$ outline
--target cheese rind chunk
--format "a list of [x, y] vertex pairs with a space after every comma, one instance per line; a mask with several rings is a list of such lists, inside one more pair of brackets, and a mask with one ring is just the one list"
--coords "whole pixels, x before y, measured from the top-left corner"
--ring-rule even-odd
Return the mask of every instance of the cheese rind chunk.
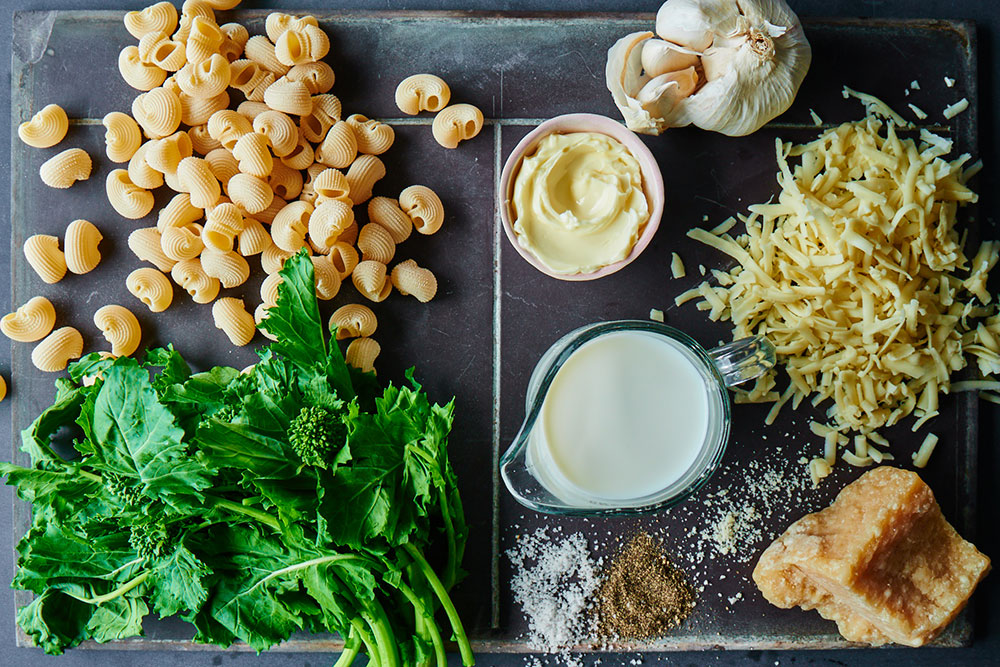
[[752, 577], [767, 601], [781, 608], [815, 609], [825, 618], [836, 621], [840, 633], [848, 640], [876, 645], [892, 642], [918, 647], [932, 640], [954, 619], [990, 568], [990, 560], [960, 536], [945, 519], [930, 489], [915, 473], [885, 466], [871, 470], [841, 491], [830, 508], [801, 518], [763, 552]]

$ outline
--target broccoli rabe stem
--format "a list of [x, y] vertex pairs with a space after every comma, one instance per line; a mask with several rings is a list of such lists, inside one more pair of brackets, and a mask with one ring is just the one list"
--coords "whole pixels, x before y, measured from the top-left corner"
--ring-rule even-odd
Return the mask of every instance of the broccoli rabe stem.
[[368, 605], [368, 609], [362, 612], [362, 616], [371, 628], [380, 660], [379, 661], [381, 667], [398, 667], [399, 663], [398, 647], [390, 624], [385, 612], [377, 600], [372, 600]]
[[140, 585], [147, 580], [150, 575], [150, 571], [145, 571], [108, 593], [92, 598], [81, 597], [68, 590], [64, 592], [71, 597], [88, 604], [99, 605], [122, 596]]
[[410, 556], [418, 566], [420, 571], [427, 580], [435, 594], [440, 601], [449, 619], [462, 659], [463, 665], [467, 667], [474, 665], [474, 657], [461, 620], [453, 603], [439, 578], [419, 550], [412, 543], [406, 543], [401, 546]]
[[394, 585], [412, 605], [421, 623], [422, 628], [429, 637], [434, 648], [437, 667], [447, 667], [447, 659], [443, 642], [439, 630], [430, 610], [426, 608], [424, 602], [416, 595], [412, 589], [403, 582]]
[[356, 629], [352, 627], [351, 631], [345, 642], [344, 648], [340, 656], [333, 667], [350, 667], [359, 653], [362, 641]]
[[381, 667], [380, 663], [379, 654], [375, 641], [372, 635], [362, 619], [360, 617], [351, 619], [352, 633], [357, 633], [364, 645], [369, 658], [369, 663], [370, 667]]

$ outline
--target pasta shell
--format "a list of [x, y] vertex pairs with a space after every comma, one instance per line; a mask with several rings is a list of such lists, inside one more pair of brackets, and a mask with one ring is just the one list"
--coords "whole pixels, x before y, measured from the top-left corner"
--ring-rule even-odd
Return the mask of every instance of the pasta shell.
[[125, 14], [124, 23], [126, 29], [135, 39], [140, 39], [148, 33], [170, 33], [174, 31], [178, 22], [178, 16], [176, 8], [169, 2], [164, 1], [153, 4], [139, 11], [130, 11]]
[[[231, 10], [238, 6], [242, 0], [201, 0], [216, 10], [223, 11]], [[230, 26], [235, 24], [226, 24]], [[222, 26], [223, 29], [226, 26]]]
[[312, 256], [312, 261], [314, 266], [315, 284], [315, 289], [318, 300], [330, 300], [334, 298], [340, 290], [341, 284], [341, 278], [339, 272], [330, 260], [325, 256]]
[[354, 222], [354, 212], [349, 203], [339, 200], [329, 199], [331, 200], [322, 200], [312, 213], [308, 220], [308, 230], [310, 238], [319, 245], [325, 248], [331, 247], [337, 240], [340, 235], [348, 226]]
[[245, 258], [239, 254], [231, 251], [225, 252], [217, 251], [207, 247], [201, 256], [202, 267], [207, 275], [219, 279], [222, 287], [227, 289], [236, 287], [246, 282], [250, 274], [250, 268]]
[[258, 220], [251, 218], [244, 218], [245, 227], [238, 236], [239, 242], [239, 251], [241, 255], [246, 256], [256, 255], [262, 253], [265, 249], [273, 244], [271, 236]]
[[256, 331], [254, 317], [245, 308], [243, 300], [230, 297], [223, 297], [214, 302], [212, 309], [213, 320], [216, 327], [224, 332], [234, 346], [244, 346], [251, 342]]
[[275, 217], [279, 211], [287, 205], [287, 202], [282, 198], [276, 195], [274, 195], [270, 204], [264, 210], [252, 215], [252, 216], [263, 224], [268, 225], [272, 224]]
[[222, 147], [220, 147], [209, 152], [204, 159], [208, 162], [213, 174], [220, 182], [224, 190], [228, 193], [228, 184], [232, 177], [239, 173], [239, 163], [230, 151]]
[[322, 141], [328, 131], [336, 121], [325, 118], [322, 114], [319, 115], [310, 113], [310, 114], [301, 116], [298, 128], [302, 137], [311, 142], [318, 142]]
[[[246, 94], [247, 101], [264, 103], [264, 97], [267, 91], [274, 83], [277, 79], [274, 73], [266, 71], [263, 77], [253, 89], [251, 92]], [[264, 105], [266, 108], [270, 108], [265, 103]]]
[[213, 113], [207, 124], [210, 136], [220, 142], [222, 146], [231, 151], [242, 136], [253, 132], [251, 121], [245, 116], [235, 111], [225, 109]]
[[334, 311], [327, 326], [331, 330], [336, 327], [336, 340], [351, 338], [372, 336], [377, 328], [377, 319], [373, 311], [367, 306], [360, 304], [347, 304]]
[[45, 283], [52, 284], [59, 282], [65, 275], [68, 270], [64, 253], [59, 247], [59, 238], [49, 235], [33, 235], [26, 240], [23, 247], [25, 257], [29, 264]]
[[224, 91], [214, 97], [193, 97], [181, 92], [178, 96], [181, 102], [181, 122], [187, 125], [194, 126], [205, 125], [214, 113], [228, 108], [230, 101], [229, 93]]
[[309, 15], [298, 17], [283, 13], [273, 12], [268, 15], [265, 22], [265, 31], [268, 39], [276, 43], [282, 34], [289, 29], [301, 29], [308, 25], [318, 26], [318, 22], [316, 18]]
[[176, 262], [164, 253], [162, 247], [162, 236], [156, 227], [135, 229], [128, 237], [128, 248], [142, 261], [150, 262], [160, 270], [166, 272], [170, 270]]
[[244, 47], [249, 38], [249, 33], [246, 27], [238, 23], [228, 23], [220, 26], [220, 30], [224, 36], [224, 40], [220, 48], [219, 52], [231, 63], [240, 58], [243, 53]]
[[398, 108], [404, 113], [411, 115], [416, 115], [422, 111], [439, 112], [446, 106], [450, 100], [451, 91], [447, 83], [441, 78], [431, 74], [416, 74], [408, 77], [399, 83], [395, 92], [395, 101]]
[[356, 220], [355, 222], [345, 229], [338, 238], [337, 241], [353, 245], [357, 241], [359, 234], [359, 226]]
[[208, 133], [207, 122], [204, 124], [200, 124], [190, 128], [188, 132], [194, 152], [204, 156], [217, 149], [222, 148], [222, 143], [212, 138], [210, 134]]
[[142, 91], [150, 91], [161, 85], [167, 77], [167, 72], [158, 66], [142, 62], [137, 46], [131, 45], [124, 48], [119, 54], [118, 63], [119, 72], [125, 82], [133, 88]]
[[47, 335], [33, 350], [31, 356], [32, 363], [40, 370], [44, 372], [59, 372], [66, 368], [70, 360], [79, 358], [83, 350], [83, 340], [81, 334], [72, 327], [63, 327]]
[[271, 111], [267, 105], [262, 102], [258, 102], [250, 100], [246, 100], [237, 107], [237, 112], [251, 120], [255, 120], [257, 116], [265, 112]]
[[148, 137], [154, 139], [165, 137], [175, 132], [179, 128], [182, 117], [182, 109], [180, 100], [177, 93], [166, 87], [158, 87], [137, 96], [133, 101], [131, 109], [132, 115]]
[[391, 275], [391, 282], [401, 294], [413, 296], [423, 303], [430, 301], [436, 295], [437, 287], [437, 279], [429, 269], [420, 268], [413, 259], [398, 263], [393, 269]]
[[302, 176], [300, 171], [290, 168], [279, 161], [274, 163], [271, 173], [268, 178], [268, 183], [276, 195], [284, 199], [293, 199], [299, 196], [302, 190], [303, 184]]
[[143, 36], [138, 44], [139, 56], [143, 62], [150, 63], [168, 72], [175, 72], [183, 68], [187, 62], [186, 53], [186, 47], [183, 42], [171, 40], [168, 32], [150, 32]]
[[401, 209], [397, 200], [385, 197], [373, 197], [368, 204], [368, 216], [370, 221], [379, 224], [388, 231], [394, 243], [399, 244], [409, 238], [413, 228], [413, 224], [408, 215]]
[[273, 159], [269, 149], [269, 141], [265, 135], [254, 132], [243, 135], [233, 148], [233, 156], [238, 160], [240, 171], [265, 180], [271, 173], [273, 166]]
[[291, 81], [285, 78], [280, 78], [267, 88], [264, 94], [264, 101], [271, 109], [295, 115], [309, 115], [312, 111], [312, 98], [305, 84], [300, 81]]
[[376, 223], [368, 223], [361, 228], [358, 239], [358, 249], [362, 252], [362, 260], [374, 260], [387, 265], [392, 259], [395, 252], [395, 244], [389, 232], [383, 227]]
[[171, 260], [180, 261], [198, 257], [204, 248], [202, 225], [192, 224], [181, 227], [166, 227], [161, 234], [161, 244], [164, 254]]
[[197, 64], [210, 59], [213, 55], [217, 55], [224, 40], [223, 34], [213, 19], [196, 15], [190, 22], [190, 31], [186, 41], [186, 56], [189, 63]]
[[98, 228], [89, 221], [78, 219], [71, 222], [67, 228], [65, 238], [65, 259], [68, 270], [75, 274], [86, 274], [95, 268], [101, 262], [101, 255], [98, 246], [103, 237]]
[[146, 161], [149, 166], [162, 173], [176, 172], [181, 160], [187, 157], [191, 157], [193, 153], [193, 147], [187, 132], [180, 131], [162, 139], [151, 141], [145, 156]]
[[206, 223], [202, 236], [206, 248], [222, 252], [233, 251], [235, 239], [245, 227], [243, 217], [236, 205], [232, 203], [224, 203], [216, 206], [207, 216]]
[[121, 169], [115, 169], [110, 172], [106, 180], [106, 193], [109, 202], [118, 214], [127, 219], [141, 219], [150, 213], [155, 203], [155, 199], [152, 193], [132, 183], [128, 171]]
[[368, 118], [360, 114], [354, 114], [345, 120], [352, 128], [356, 136], [358, 151], [365, 154], [378, 155], [387, 151], [392, 145], [394, 141], [394, 131], [391, 126]]
[[301, 249], [305, 243], [305, 237], [310, 228], [311, 219], [314, 214], [314, 208], [308, 202], [296, 201], [288, 204], [276, 215], [271, 226], [271, 234], [274, 244], [279, 248], [287, 252], [294, 253]]
[[314, 152], [310, 143], [300, 136], [296, 147], [288, 154], [280, 158], [282, 163], [290, 168], [302, 170], [307, 168], [314, 163]]
[[435, 192], [426, 186], [414, 185], [405, 189], [400, 193], [399, 200], [400, 207], [410, 218], [417, 232], [424, 235], [434, 234], [441, 228], [444, 218], [444, 210], [442, 202]]
[[261, 299], [264, 304], [268, 306], [273, 306], [277, 304], [279, 294], [278, 287], [284, 280], [280, 273], [272, 273], [267, 276], [261, 284], [260, 293]]
[[0, 402], [2, 402], [6, 396], [7, 392], [7, 384], [3, 377], [0, 375]]
[[231, 63], [231, 75], [230, 86], [242, 92], [245, 96], [251, 94], [264, 79], [268, 71], [254, 61], [247, 59], [240, 59]]
[[157, 229], [162, 233], [167, 227], [182, 227], [200, 220], [203, 214], [203, 210], [191, 205], [188, 193], [178, 193], [160, 211], [158, 215]]
[[352, 273], [352, 281], [358, 292], [370, 300], [376, 302], [384, 301], [392, 291], [392, 284], [388, 278], [386, 265], [372, 260], [359, 262]]
[[482, 112], [474, 106], [469, 104], [456, 104], [445, 108], [435, 116], [432, 126], [432, 135], [441, 146], [451, 149], [456, 148], [461, 141], [471, 139], [478, 135], [483, 125], [484, 120]]
[[350, 125], [343, 121], [338, 121], [330, 128], [315, 154], [316, 160], [329, 167], [340, 169], [348, 168], [353, 162], [357, 155], [358, 149], [356, 136]]
[[291, 66], [315, 62], [322, 59], [330, 52], [330, 40], [324, 31], [316, 26], [307, 24], [301, 27], [284, 31], [275, 42], [275, 54], [278, 60], [285, 65]]
[[209, 276], [204, 270], [198, 257], [179, 261], [171, 270], [171, 278], [190, 295], [195, 303], [203, 304], [212, 302], [217, 296], [221, 287], [220, 281], [216, 278]]
[[141, 301], [153, 312], [161, 312], [167, 309], [172, 302], [173, 292], [170, 282], [164, 274], [154, 268], [139, 268], [130, 273], [126, 280], [126, 285], [129, 292]]
[[373, 188], [376, 182], [385, 176], [386, 172], [384, 164], [379, 158], [373, 155], [360, 155], [350, 167], [346, 175], [350, 191], [349, 196], [354, 205], [359, 205], [371, 198]]
[[258, 331], [265, 337], [273, 341], [277, 341], [277, 337], [272, 334], [266, 329], [260, 326], [264, 319], [268, 316], [270, 307], [265, 303], [261, 303], [256, 307], [254, 314], [254, 320], [258, 327]]
[[316, 62], [300, 64], [291, 68], [285, 76], [290, 80], [301, 81], [305, 84], [312, 95], [327, 93], [333, 87], [335, 80], [335, 75], [333, 70], [326, 62]]
[[84, 150], [77, 148], [71, 148], [57, 154], [46, 161], [40, 166], [39, 173], [42, 181], [50, 187], [60, 189], [68, 188], [78, 181], [83, 181], [89, 178], [92, 168], [92, 162], [90, 157]]
[[12, 340], [20, 342], [34, 342], [47, 336], [53, 329], [56, 319], [56, 314], [53, 304], [43, 296], [35, 296], [14, 311], [0, 318], [0, 332]]
[[286, 156], [295, 149], [299, 141], [299, 132], [294, 121], [287, 115], [279, 111], [267, 110], [254, 117], [253, 122], [253, 130], [265, 136], [269, 140], [275, 156], [280, 157]]
[[266, 70], [280, 77], [286, 74], [290, 67], [281, 63], [276, 56], [274, 46], [268, 38], [262, 35], [258, 35], [249, 38], [244, 48], [244, 53], [245, 57], [255, 62]]
[[349, 203], [349, 185], [345, 174], [337, 169], [327, 168], [319, 172], [312, 180], [312, 186], [317, 196], [323, 199], [341, 200]]
[[261, 265], [264, 271], [269, 274], [276, 273], [282, 269], [285, 261], [296, 253], [294, 252], [289, 252], [282, 249], [275, 244], [273, 244], [261, 252]]
[[327, 256], [338, 272], [342, 280], [347, 278], [353, 271], [359, 262], [359, 256], [357, 251], [352, 244], [338, 241], [329, 250]]
[[380, 353], [380, 346], [373, 338], [362, 337], [354, 340], [349, 344], [345, 353], [345, 360], [347, 364], [359, 369], [365, 373], [375, 373], [374, 364], [375, 360]]
[[94, 315], [94, 323], [102, 332], [105, 338], [112, 346], [112, 355], [118, 357], [132, 355], [138, 347], [141, 340], [141, 329], [138, 320], [134, 314], [124, 307], [117, 305], [107, 305], [97, 310]]
[[186, 157], [179, 163], [176, 174], [180, 190], [186, 192], [190, 195], [192, 205], [201, 208], [208, 208], [214, 205], [221, 196], [221, 187], [208, 162], [202, 158]]
[[131, 116], [120, 112], [111, 112], [102, 118], [102, 123], [106, 129], [105, 136], [106, 152], [108, 157], [112, 162], [121, 163], [128, 162], [142, 144], [142, 135], [139, 126]]
[[163, 185], [164, 181], [163, 174], [150, 166], [146, 160], [146, 154], [150, 148], [152, 142], [147, 142], [139, 146], [129, 161], [127, 169], [129, 180], [135, 185], [141, 188], [149, 190], [155, 189]]
[[36, 113], [30, 120], [20, 124], [18, 128], [18, 134], [21, 141], [30, 146], [38, 148], [48, 148], [56, 145], [64, 138], [68, 130], [69, 123], [67, 114], [59, 105], [49, 104]]

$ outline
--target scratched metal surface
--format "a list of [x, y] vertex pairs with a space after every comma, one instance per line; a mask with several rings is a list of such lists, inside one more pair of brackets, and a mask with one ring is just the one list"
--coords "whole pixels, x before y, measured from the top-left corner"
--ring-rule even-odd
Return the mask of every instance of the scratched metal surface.
[[[512, 251], [498, 229], [493, 194], [499, 166], [519, 138], [539, 119], [575, 110], [617, 115], [603, 84], [604, 51], [620, 34], [650, 27], [649, 15], [592, 15], [575, 18], [427, 13], [337, 13], [317, 14], [335, 44], [328, 59], [337, 73], [336, 92], [347, 112], [394, 120], [398, 141], [386, 158], [390, 173], [375, 192], [393, 196], [408, 183], [423, 182], [441, 193], [449, 215], [439, 236], [409, 239], [398, 252], [436, 270], [441, 286], [438, 298], [426, 307], [396, 295], [374, 308], [380, 319], [380, 373], [395, 380], [411, 364], [436, 399], [459, 398], [452, 450], [473, 532], [465, 563], [470, 577], [456, 589], [455, 598], [479, 650], [525, 652], [526, 621], [509, 595], [510, 566], [503, 553], [518, 536], [543, 525], [583, 531], [604, 552], [615, 544], [608, 537], [647, 528], [661, 534], [674, 554], [691, 552], [690, 528], [704, 526], [707, 518], [697, 503], [703, 495], [746, 485], [740, 469], [764, 447], [782, 446], [781, 455], [767, 457], [775, 468], [802, 470], [787, 463], [819, 447], [806, 428], [809, 413], [784, 414], [772, 428], [761, 426], [766, 408], [737, 406], [726, 467], [699, 496], [678, 510], [652, 517], [592, 521], [553, 519], [522, 510], [497, 483], [496, 461], [521, 422], [526, 379], [541, 352], [565, 331], [597, 319], [644, 317], [652, 306], [667, 309], [675, 295], [701, 280], [696, 267], [726, 268], [726, 260], [683, 236], [692, 225], [713, 224], [774, 192], [773, 139], [805, 140], [815, 135], [809, 108], [830, 124], [859, 117], [860, 107], [839, 97], [841, 84], [878, 93], [897, 109], [912, 101], [943, 123], [939, 108], [965, 95], [974, 102], [969, 111], [937, 130], [953, 134], [961, 150], [976, 150], [975, 34], [970, 24], [957, 22], [832, 20], [806, 22], [815, 53], [812, 69], [793, 108], [762, 131], [741, 140], [684, 128], [647, 141], [663, 168], [669, 203], [657, 239], [639, 260], [619, 274], [594, 283], [562, 283], [537, 274]], [[41, 293], [52, 299], [63, 323], [80, 328], [90, 350], [103, 346], [90, 318], [98, 306], [114, 301], [134, 308], [144, 326], [144, 346], [173, 342], [200, 368], [224, 362], [238, 367], [253, 362], [252, 349], [233, 350], [211, 323], [210, 313], [178, 293], [170, 310], [153, 317], [125, 291], [124, 276], [139, 264], [124, 244], [129, 231], [155, 221], [123, 221], [106, 204], [102, 182], [112, 166], [104, 157], [100, 118], [111, 110], [127, 110], [135, 93], [119, 80], [116, 53], [131, 41], [116, 12], [50, 12], [15, 14], [12, 80], [12, 122], [17, 124], [51, 101], [59, 102], [77, 122], [58, 149], [36, 150], [13, 141], [12, 164], [26, 165], [12, 174], [12, 295], [14, 304]], [[624, 648], [655, 650], [702, 648], [820, 648], [846, 645], [817, 614], [773, 609], [758, 597], [747, 577], [754, 561], [710, 560], [695, 615], [662, 641]], [[949, 518], [970, 538], [975, 510], [976, 404], [962, 398], [945, 400], [934, 430], [943, 436], [933, 467], [924, 472]], [[429, 119], [401, 119], [391, 99], [396, 81], [415, 71], [441, 72], [452, 86], [454, 100], [477, 104], [489, 119], [481, 135], [455, 152], [439, 149], [430, 137]], [[94, 221], [105, 233], [102, 264], [93, 273], [48, 287], [38, 280], [19, 252], [24, 238], [34, 233], [61, 234], [70, 220], [81, 217]], [[52, 377], [33, 370], [28, 344], [12, 348], [14, 430], [24, 427], [52, 399]], [[50, 191], [37, 178], [37, 166], [57, 150], [80, 145], [96, 159], [93, 177], [67, 191]], [[858, 472], [843, 468], [790, 512], [763, 513], [763, 538], [756, 551], [799, 515], [826, 504]], [[146, 637], [103, 645], [123, 649], [196, 649], [182, 623], [146, 619]], [[689, 305], [668, 311], [668, 320], [710, 346], [728, 334]], [[278, 650], [331, 651], [340, 646], [336, 638], [299, 636]], [[887, 432], [903, 464], [924, 433]], [[942, 646], [968, 643], [972, 625], [964, 614], [939, 641]], [[689, 268], [688, 279], [667, 280], [670, 251], [680, 252]], [[264, 12], [236, 12], [231, 17], [262, 33]], [[15, 529], [20, 536], [28, 523], [28, 506], [15, 501]], [[257, 280], [231, 292], [257, 304]], [[909, 72], [920, 70], [922, 89], [905, 96]], [[324, 312], [357, 297], [347, 285]], [[954, 89], [944, 89], [944, 75], [958, 79]]]

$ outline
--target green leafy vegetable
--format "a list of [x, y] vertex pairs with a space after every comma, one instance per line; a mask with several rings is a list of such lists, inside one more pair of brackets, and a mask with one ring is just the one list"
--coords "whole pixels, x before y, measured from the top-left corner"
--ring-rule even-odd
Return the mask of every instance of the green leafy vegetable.
[[[432, 405], [410, 372], [410, 386], [380, 388], [372, 376], [349, 369], [336, 342], [324, 331], [315, 297], [313, 263], [302, 253], [286, 261], [277, 304], [260, 325], [279, 340], [259, 352], [260, 360], [247, 374], [224, 366], [195, 374], [174, 348], [149, 350], [143, 362], [87, 355], [69, 368], [70, 379], [59, 379], [55, 401], [22, 434], [22, 449], [32, 458], [29, 468], [0, 463], [0, 471], [33, 508], [32, 525], [18, 545], [18, 572], [12, 584], [38, 596], [18, 612], [18, 624], [48, 653], [56, 654], [89, 638], [101, 642], [141, 634], [146, 615], [179, 616], [195, 626], [195, 641], [224, 645], [241, 639], [259, 651], [286, 640], [293, 631], [338, 632], [346, 639], [339, 665], [347, 665], [363, 651], [377, 667], [447, 663], [444, 641], [453, 637], [467, 666], [474, 662], [469, 643], [448, 591], [460, 578], [467, 528], [447, 450], [454, 405]], [[74, 457], [63, 458], [52, 441], [60, 432], [73, 434]], [[430, 563], [426, 551], [443, 554], [439, 571]]]

